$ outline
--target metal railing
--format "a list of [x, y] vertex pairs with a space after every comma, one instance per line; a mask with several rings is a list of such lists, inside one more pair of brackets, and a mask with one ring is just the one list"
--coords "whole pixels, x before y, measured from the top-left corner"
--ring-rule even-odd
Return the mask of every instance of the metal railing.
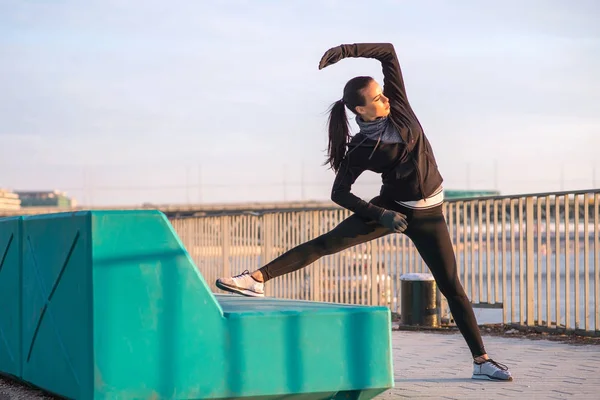
[[[600, 247], [599, 218], [600, 190], [548, 193], [451, 200], [445, 203], [444, 211], [453, 242], [460, 279], [474, 307], [501, 314], [498, 321], [492, 321], [551, 330], [572, 331], [587, 335], [600, 335]], [[172, 224], [213, 291], [216, 278], [256, 269], [295, 246], [326, 232], [351, 214], [346, 210], [331, 206], [317, 210], [269, 212], [231, 212], [216, 216], [171, 218]], [[266, 295], [284, 298], [371, 305], [384, 305], [399, 313], [401, 294], [400, 276], [409, 272], [429, 272], [411, 241], [404, 235], [389, 235], [329, 256], [325, 256], [305, 268], [270, 281], [266, 288]], [[442, 318], [448, 320], [449, 313], [444, 303]]]

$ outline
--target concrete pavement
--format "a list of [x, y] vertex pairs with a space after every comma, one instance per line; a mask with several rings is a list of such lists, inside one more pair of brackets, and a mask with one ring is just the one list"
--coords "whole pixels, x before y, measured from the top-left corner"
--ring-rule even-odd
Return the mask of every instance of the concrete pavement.
[[577, 345], [541, 340], [484, 336], [484, 343], [490, 357], [499, 362], [508, 366], [513, 376], [513, 382], [501, 382], [471, 380], [472, 364], [468, 348], [460, 333], [446, 333], [393, 331], [393, 338], [395, 381], [395, 388], [377, 397], [377, 399], [403, 399], [408, 398], [433, 399], [600, 399], [600, 345]]

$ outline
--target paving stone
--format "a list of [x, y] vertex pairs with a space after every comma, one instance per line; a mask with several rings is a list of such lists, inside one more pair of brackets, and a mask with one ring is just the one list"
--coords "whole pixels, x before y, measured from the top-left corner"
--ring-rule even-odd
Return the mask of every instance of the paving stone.
[[395, 380], [395, 388], [380, 395], [377, 399], [423, 398], [438, 399], [524, 398], [531, 399], [587, 399], [596, 398], [600, 392], [600, 346], [588, 345], [574, 345], [542, 340], [537, 340], [484, 336], [484, 343], [489, 354], [493, 359], [508, 366], [515, 379], [511, 382], [500, 382], [471, 380], [472, 360], [467, 346], [460, 334], [444, 334], [429, 332], [393, 331], [393, 337]]

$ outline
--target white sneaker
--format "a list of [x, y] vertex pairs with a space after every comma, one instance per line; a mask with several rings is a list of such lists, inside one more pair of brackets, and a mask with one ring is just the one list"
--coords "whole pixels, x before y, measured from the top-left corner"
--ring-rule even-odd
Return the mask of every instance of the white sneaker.
[[512, 381], [513, 379], [510, 372], [508, 371], [508, 367], [500, 363], [496, 362], [491, 359], [488, 359], [481, 363], [473, 362], [473, 372], [472, 379], [491, 380], [508, 381]]
[[221, 278], [217, 279], [216, 284], [217, 287], [222, 290], [251, 297], [264, 297], [264, 283], [259, 282], [252, 277], [248, 270], [245, 270], [242, 274], [227, 278]]

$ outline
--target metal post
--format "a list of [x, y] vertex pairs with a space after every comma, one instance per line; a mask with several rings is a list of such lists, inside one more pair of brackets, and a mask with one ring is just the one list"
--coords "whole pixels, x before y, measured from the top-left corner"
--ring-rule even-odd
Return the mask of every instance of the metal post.
[[223, 276], [229, 276], [231, 275], [229, 259], [230, 251], [230, 217], [224, 216], [221, 220], [222, 227], [221, 231], [222, 239], [222, 253], [223, 273], [222, 271]]
[[526, 323], [529, 327], [534, 325], [534, 298], [535, 300], [534, 285], [535, 251], [534, 246], [534, 197], [527, 197], [526, 200], [526, 272], [527, 302], [526, 300], [527, 308], [526, 312], [527, 314]]

